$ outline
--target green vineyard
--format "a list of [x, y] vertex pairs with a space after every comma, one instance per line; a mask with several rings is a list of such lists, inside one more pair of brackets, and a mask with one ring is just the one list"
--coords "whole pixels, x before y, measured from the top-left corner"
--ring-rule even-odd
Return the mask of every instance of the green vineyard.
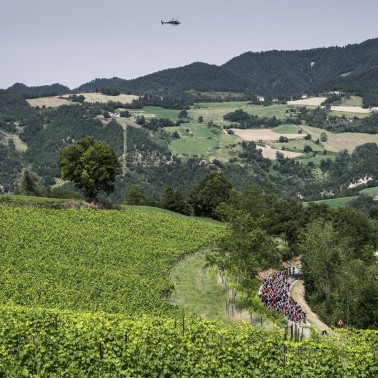
[[143, 316], [135, 321], [122, 315], [92, 314], [64, 311], [30, 309], [1, 306], [0, 311], [0, 376], [13, 377], [164, 377], [242, 377], [343, 377], [376, 377], [377, 371], [377, 332], [369, 331], [341, 335], [339, 340], [313, 338], [301, 343], [284, 342], [280, 332], [253, 328], [253, 326], [218, 323], [192, 317], [164, 318], [156, 316]]
[[48, 378], [69, 377], [118, 377], [178, 377], [274, 377], [335, 378], [376, 377], [378, 373], [378, 331], [362, 331], [338, 333], [337, 338], [314, 335], [300, 342], [286, 341], [282, 329], [267, 330], [244, 323], [236, 324], [208, 321], [173, 308], [166, 298], [173, 288], [167, 273], [173, 263], [182, 256], [214, 242], [222, 236], [224, 228], [215, 223], [202, 222], [194, 219], [155, 213], [81, 210], [58, 210], [0, 207], [0, 377], [44, 377]]
[[137, 212], [79, 210], [52, 210], [0, 207], [0, 230], [1, 234], [0, 257], [0, 304], [93, 311], [105, 311], [111, 313], [149, 313], [169, 310], [170, 306], [165, 300], [166, 295], [170, 293], [172, 286], [167, 273], [172, 262], [179, 257], [217, 239], [222, 233], [223, 228], [213, 224], [200, 222], [187, 218]]

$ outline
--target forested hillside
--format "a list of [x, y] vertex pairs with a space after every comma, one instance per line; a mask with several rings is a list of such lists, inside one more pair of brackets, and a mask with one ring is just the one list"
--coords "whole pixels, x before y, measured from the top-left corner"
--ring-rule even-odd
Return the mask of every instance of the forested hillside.
[[178, 93], [188, 90], [193, 89], [200, 91], [207, 91], [211, 90], [222, 91], [230, 91], [241, 92], [245, 91], [247, 87], [247, 83], [245, 79], [237, 74], [232, 73], [227, 70], [217, 66], [199, 62], [196, 62], [184, 67], [168, 69], [132, 80], [121, 80], [117, 78], [109, 79], [97, 79], [89, 83], [83, 85], [75, 90], [79, 92], [93, 91], [97, 89], [110, 88], [118, 89], [122, 92], [139, 93], [157, 93], [161, 92]]
[[319, 85], [317, 85], [312, 89], [316, 92], [327, 90], [338, 91], [343, 91], [347, 93], [354, 93], [362, 97], [363, 97], [363, 105], [366, 107], [372, 106], [373, 107], [378, 107], [378, 69], [371, 69], [367, 71], [357, 74], [349, 75], [340, 77]]
[[16, 83], [7, 89], [11, 93], [21, 94], [26, 98], [33, 98], [38, 97], [53, 96], [66, 94], [71, 93], [71, 89], [61, 84], [57, 83], [50, 85], [37, 86], [33, 86], [29, 87], [24, 84], [20, 83]]
[[315, 84], [324, 83], [323, 88], [327, 87], [326, 83], [339, 77], [344, 74], [348, 74], [352, 77], [367, 72], [376, 68], [378, 59], [378, 39], [373, 39], [362, 43], [340, 47], [321, 48], [298, 51], [272, 51], [256, 53], [248, 52], [230, 60], [222, 67], [249, 80], [249, 88], [254, 90], [258, 94], [274, 96], [294, 96], [308, 92]]
[[194, 63], [183, 67], [165, 70], [131, 80], [123, 80], [118, 78], [108, 79], [97, 79], [79, 87], [77, 91], [92, 91], [112, 88], [124, 92], [137, 93], [141, 94], [145, 92], [176, 93], [191, 89], [199, 91], [224, 91], [247, 92], [257, 95], [288, 98], [319, 90], [344, 90], [348, 92], [355, 92], [364, 97], [366, 105], [373, 105], [378, 102], [375, 89], [377, 81], [376, 71], [378, 58], [378, 39], [372, 39], [359, 44], [349, 45], [341, 47], [318, 48], [299, 51], [286, 51], [248, 52], [232, 59], [220, 67], [203, 63]]
[[204, 92], [209, 91], [226, 91], [247, 93], [251, 96], [261, 95], [273, 98], [280, 98], [287, 99], [300, 96], [304, 93], [319, 93], [319, 91], [342, 90], [349, 93], [355, 93], [363, 97], [365, 106], [374, 106], [378, 105], [377, 84], [378, 39], [371, 39], [359, 44], [348, 45], [343, 47], [316, 48], [307, 50], [285, 51], [247, 52], [219, 66], [196, 62], [183, 67], [168, 69], [134, 79], [128, 80], [115, 77], [108, 79], [96, 79], [80, 86], [72, 91], [68, 88], [60, 84], [32, 87], [17, 83], [7, 90], [12, 93], [17, 93], [30, 98], [39, 96], [60, 95], [69, 93], [92, 92], [141, 94], [148, 93], [176, 95], [185, 91], [192, 90]]

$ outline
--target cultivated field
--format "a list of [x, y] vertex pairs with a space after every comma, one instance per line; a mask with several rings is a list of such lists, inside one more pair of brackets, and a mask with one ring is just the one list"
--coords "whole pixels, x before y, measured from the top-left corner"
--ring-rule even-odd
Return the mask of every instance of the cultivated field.
[[[321, 129], [303, 125], [299, 126], [303, 131], [302, 135], [297, 133], [299, 127], [295, 125], [282, 125], [272, 129], [233, 129], [235, 134], [244, 140], [258, 142], [267, 142], [268, 146], [261, 148], [263, 152], [263, 156], [274, 160], [276, 151], [280, 150], [285, 156], [294, 158], [303, 155], [303, 150], [305, 145], [309, 145], [315, 152], [322, 152], [326, 150], [330, 152], [338, 152], [345, 149], [352, 153], [357, 146], [370, 142], [378, 143], [378, 135], [374, 135], [363, 133], [333, 133]], [[328, 138], [327, 141], [317, 144], [313, 141], [317, 140], [322, 132], [326, 132]], [[290, 141], [286, 143], [278, 143], [279, 136], [286, 136]], [[330, 156], [325, 155], [321, 155], [312, 160], [316, 163]], [[309, 140], [303, 139], [306, 134], [310, 134], [313, 139]], [[281, 150], [284, 146], [286, 151]], [[276, 148], [271, 151], [271, 147]]]
[[[302, 127], [304, 134], [309, 134], [312, 136], [312, 140], [298, 140], [300, 139], [293, 140], [288, 143], [282, 144], [276, 142], [272, 142], [273, 146], [281, 147], [282, 145], [299, 150], [303, 149], [304, 144], [307, 144], [319, 151], [325, 149], [331, 152], [337, 152], [346, 149], [351, 152], [358, 146], [370, 142], [378, 143], [378, 134], [373, 135], [364, 133], [334, 133], [321, 129], [303, 125], [300, 126]], [[326, 133], [328, 138], [326, 142], [322, 142], [320, 145], [315, 145], [314, 141], [317, 140], [322, 132]], [[283, 126], [279, 126], [278, 128], [270, 129], [273, 131], [278, 130]]]
[[311, 202], [318, 203], [324, 203], [328, 205], [333, 208], [333, 207], [346, 206], [347, 204], [348, 203], [354, 199], [358, 197], [355, 196], [353, 196], [349, 197], [333, 198], [315, 201], [313, 201]]
[[[284, 136], [290, 139], [303, 139], [306, 134], [296, 134], [290, 133], [286, 134], [282, 133], [278, 134], [269, 129], [232, 129], [237, 136], [244, 140], [257, 142], [262, 141], [267, 142], [278, 141], [280, 136]], [[295, 152], [291, 151], [282, 150], [278, 145], [272, 148], [271, 144], [266, 146], [258, 146], [257, 148], [261, 150], [263, 157], [275, 160], [277, 152], [282, 153], [285, 157], [294, 158], [302, 156], [302, 153]], [[288, 145], [286, 143], [281, 145]]]
[[1, 355], [0, 375], [6, 377], [220, 377], [226, 378], [265, 377], [375, 377], [377, 332], [373, 330], [340, 330], [338, 338], [315, 335], [295, 343], [290, 335], [285, 339], [278, 327], [269, 331], [260, 326], [250, 326], [251, 318], [239, 325], [202, 319], [197, 314], [218, 318], [219, 312], [224, 312], [225, 293], [217, 288], [212, 271], [205, 269], [206, 259], [195, 260], [191, 258], [177, 265], [171, 275], [177, 287], [173, 303], [182, 306], [182, 300], [197, 306], [174, 310], [165, 298], [172, 288], [167, 272], [175, 259], [205, 243], [213, 242], [223, 234], [224, 227], [204, 223], [199, 220], [153, 213], [80, 210], [50, 210], [18, 208], [0, 206], [0, 228], [2, 235], [0, 246], [0, 344]]
[[134, 99], [138, 99], [140, 97], [139, 96], [123, 94], [117, 95], [119, 96], [114, 96], [104, 95], [100, 93], [81, 93], [77, 95], [82, 95], [85, 97], [85, 101], [94, 103], [97, 102], [104, 103], [112, 101], [115, 102], [127, 103], [131, 103]]
[[307, 105], [312, 106], [318, 106], [328, 98], [325, 97], [314, 97], [305, 99], [289, 101], [287, 103], [288, 105], [307, 106]]
[[[361, 107], [362, 102], [360, 97], [355, 96], [352, 98], [344, 101], [342, 105], [331, 106], [331, 110], [335, 112], [351, 113], [362, 114], [368, 114], [374, 111], [378, 111], [378, 107], [367, 109]], [[322, 102], [326, 100], [326, 97], [315, 97], [311, 98], [291, 101], [287, 101], [288, 105], [305, 106], [320, 106]]]
[[[302, 156], [303, 148], [307, 143], [314, 151], [321, 152], [325, 149], [329, 152], [336, 152], [345, 149], [351, 152], [359, 145], [372, 141], [378, 143], [378, 135], [374, 135], [359, 133], [348, 133], [334, 134], [324, 130], [304, 125], [284, 124], [272, 129], [233, 129], [236, 135], [232, 136], [220, 132], [220, 129], [208, 127], [210, 121], [219, 126], [228, 125], [228, 121], [223, 120], [224, 115], [237, 109], [242, 109], [250, 114], [262, 117], [274, 117], [284, 119], [287, 115], [286, 111], [290, 109], [289, 105], [276, 104], [268, 106], [252, 105], [245, 101], [238, 101], [234, 102], [214, 103], [196, 103], [188, 112], [191, 121], [178, 127], [166, 127], [165, 131], [171, 133], [175, 131], [179, 132], [180, 138], [171, 142], [169, 146], [172, 152], [179, 155], [193, 155], [202, 156], [212, 159], [216, 158], [222, 161], [227, 161], [239, 151], [238, 143], [242, 140], [253, 141], [262, 141], [267, 143], [268, 147], [262, 148], [264, 157], [275, 158], [276, 150], [272, 151], [269, 146], [278, 149], [285, 147], [286, 151], [281, 151], [286, 156], [295, 157]], [[133, 116], [143, 115], [147, 118], [168, 118], [174, 121], [178, 120], [179, 110], [169, 109], [153, 106], [148, 106], [141, 109], [130, 110]], [[335, 115], [344, 114], [349, 117], [367, 117], [370, 113], [346, 113], [331, 111]], [[330, 156], [324, 155], [313, 157], [307, 154], [306, 161], [318, 162]], [[320, 134], [325, 131], [328, 137], [327, 143], [315, 144]], [[322, 101], [326, 98], [300, 100], [305, 104]], [[278, 143], [279, 136], [284, 136], [290, 139], [289, 143]], [[302, 140], [306, 134], [311, 134], [313, 140]], [[197, 123], [199, 115], [205, 119], [203, 123]], [[360, 98], [355, 98], [350, 102], [357, 104]], [[305, 105], [314, 109], [314, 105]], [[304, 133], [298, 133], [301, 128]]]
[[369, 108], [364, 108], [357, 106], [331, 106], [331, 110], [334, 111], [339, 112], [354, 113], [365, 114], [369, 114], [373, 111], [377, 111], [378, 109], [378, 108], [373, 108], [367, 109]]
[[273, 160], [277, 159], [277, 152], [279, 152], [285, 156], [285, 157], [292, 158], [296, 158], [302, 156], [302, 153], [293, 152], [291, 151], [283, 150], [276, 148], [272, 148], [274, 147], [267, 145], [269, 146], [257, 146], [257, 149], [261, 150], [264, 158], [269, 158], [267, 159]]
[[[122, 118], [120, 117], [116, 119], [117, 120], [115, 121], [123, 127], [125, 127], [129, 126], [137, 128], [141, 128], [142, 126], [138, 124], [133, 120], [129, 118]], [[109, 122], [105, 122], [103, 123], [107, 123]]]
[[53, 107], [58, 107], [62, 105], [69, 105], [73, 103], [67, 100], [63, 99], [62, 99], [57, 96], [53, 96], [51, 97], [44, 97], [32, 99], [27, 99], [27, 101], [31, 106], [36, 107], [41, 107], [45, 106], [46, 108]]
[[361, 191], [360, 193], [371, 196], [377, 196], [378, 194], [378, 187], [369, 187], [371, 188], [366, 188], [362, 190]]
[[290, 133], [286, 134], [280, 133], [276, 133], [270, 129], [232, 129], [237, 136], [244, 140], [249, 141], [278, 141], [279, 137], [282, 136], [286, 137], [289, 139], [303, 139], [306, 134], [298, 134]]
[[[122, 94], [117, 96], [109, 96], [98, 93], [82, 93], [78, 95], [82, 95], [85, 97], [85, 101], [94, 103], [97, 102], [105, 103], [111, 101], [125, 103], [131, 103], [135, 99], [139, 98], [138, 96]], [[27, 101], [31, 106], [36, 107], [38, 106], [41, 107], [45, 106], [47, 108], [52, 107], [56, 107], [64, 105], [76, 104], [64, 98], [69, 98], [69, 95], [63, 95], [61, 99], [59, 96], [46, 97], [42, 97], [33, 99], [27, 99]]]

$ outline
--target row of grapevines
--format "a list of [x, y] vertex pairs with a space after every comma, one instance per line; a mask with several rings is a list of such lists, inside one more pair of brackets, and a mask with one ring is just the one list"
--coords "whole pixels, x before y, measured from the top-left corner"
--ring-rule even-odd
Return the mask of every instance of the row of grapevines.
[[204, 223], [181, 217], [173, 217], [161, 214], [151, 214], [133, 211], [129, 213], [114, 211], [29, 209], [0, 206], [0, 303], [51, 308], [81, 309], [90, 311], [125, 312], [140, 313], [169, 310], [169, 306], [162, 296], [171, 290], [172, 284], [166, 274], [172, 261], [180, 255], [197, 249], [202, 245], [216, 240], [222, 234], [222, 228], [215, 224]]
[[212, 322], [196, 318], [169, 319], [155, 316], [144, 316], [133, 320], [123, 315], [95, 314], [53, 310], [41, 310], [1, 306], [0, 311], [0, 375], [8, 377], [193, 377], [330, 377], [377, 377], [377, 331], [367, 331], [343, 336], [341, 340], [312, 338], [302, 343], [283, 342], [282, 333], [253, 328], [249, 325], [234, 325]]

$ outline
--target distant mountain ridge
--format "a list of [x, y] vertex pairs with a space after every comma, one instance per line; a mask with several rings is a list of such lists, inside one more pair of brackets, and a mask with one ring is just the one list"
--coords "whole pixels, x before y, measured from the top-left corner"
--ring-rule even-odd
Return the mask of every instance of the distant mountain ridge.
[[[286, 98], [299, 96], [304, 93], [313, 93], [320, 89], [329, 90], [338, 86], [344, 90], [358, 91], [360, 95], [364, 97], [364, 104], [378, 106], [378, 97], [374, 88], [378, 87], [378, 78], [374, 73], [378, 68], [378, 37], [358, 44], [353, 44], [342, 47], [317, 48], [306, 50], [286, 51], [246, 52], [220, 66], [197, 62], [182, 67], [167, 69], [134, 79], [128, 80], [115, 77], [110, 79], [96, 79], [73, 90], [73, 93], [101, 91], [105, 89], [110, 89], [125, 93], [143, 94], [147, 92], [176, 94], [188, 90], [194, 90], [203, 92], [212, 91], [246, 92], [258, 95]], [[21, 84], [16, 84], [7, 90], [17, 93], [26, 94], [45, 93], [49, 90], [61, 94], [66, 87], [56, 83], [50, 88], [46, 86], [29, 88]], [[350, 83], [351, 89], [347, 88]], [[369, 88], [365, 89], [366, 84]]]
[[343, 47], [318, 48], [309, 50], [287, 51], [280, 51], [276, 50], [258, 53], [248, 52], [230, 60], [222, 67], [243, 77], [250, 82], [250, 87], [264, 95], [283, 96], [294, 96], [305, 92], [309, 92], [316, 86], [339, 78], [343, 74], [348, 74], [352, 77], [374, 69], [378, 68], [378, 38], [360, 43]]
[[163, 91], [174, 92], [180, 92], [192, 89], [200, 91], [214, 90], [223, 91], [243, 91], [248, 87], [245, 79], [237, 74], [218, 66], [200, 62], [195, 62], [183, 67], [173, 68], [164, 70], [131, 80], [124, 80], [117, 78], [109, 79], [107, 82], [106, 79], [97, 79], [91, 82], [78, 87], [75, 91], [80, 92], [85, 92], [103, 88], [98, 88], [100, 83], [105, 87], [116, 88], [122, 91], [132, 91], [142, 93], [149, 91], [159, 92]]

